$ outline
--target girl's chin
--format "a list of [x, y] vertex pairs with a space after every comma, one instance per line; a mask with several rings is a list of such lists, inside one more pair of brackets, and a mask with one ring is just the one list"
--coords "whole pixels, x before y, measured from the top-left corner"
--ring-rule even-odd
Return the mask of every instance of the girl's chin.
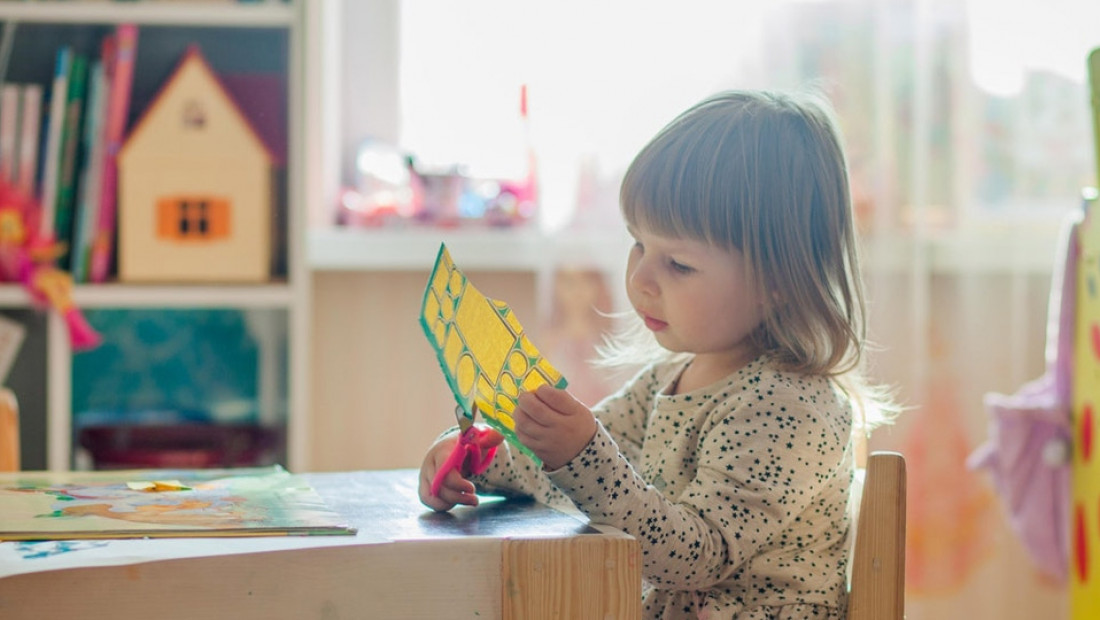
[[658, 345], [659, 345], [666, 350], [673, 353], [685, 353], [689, 352], [682, 345], [671, 338], [667, 332], [653, 332], [653, 335]]

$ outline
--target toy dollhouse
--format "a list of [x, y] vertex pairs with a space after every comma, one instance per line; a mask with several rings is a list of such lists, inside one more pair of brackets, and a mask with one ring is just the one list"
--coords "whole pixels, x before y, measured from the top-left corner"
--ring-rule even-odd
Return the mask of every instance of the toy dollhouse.
[[125, 282], [263, 282], [270, 277], [271, 237], [275, 156], [195, 45], [190, 48], [125, 140], [119, 155], [119, 209], [118, 258], [119, 280]]

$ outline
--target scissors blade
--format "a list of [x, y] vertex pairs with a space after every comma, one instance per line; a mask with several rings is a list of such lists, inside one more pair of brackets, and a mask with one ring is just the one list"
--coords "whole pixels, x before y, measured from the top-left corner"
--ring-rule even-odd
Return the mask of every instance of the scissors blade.
[[477, 413], [477, 406], [475, 402], [472, 406], [472, 411], [470, 415], [466, 415], [464, 408], [460, 405], [456, 405], [455, 410], [456, 419], [461, 432], [464, 432], [473, 426]]

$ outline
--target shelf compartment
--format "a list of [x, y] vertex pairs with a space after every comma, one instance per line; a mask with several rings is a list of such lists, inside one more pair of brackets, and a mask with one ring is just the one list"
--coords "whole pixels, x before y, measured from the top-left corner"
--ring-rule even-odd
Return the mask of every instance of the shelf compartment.
[[[285, 462], [286, 451], [284, 441], [288, 415], [288, 312], [279, 309], [205, 308], [94, 309], [87, 312], [89, 322], [104, 336], [102, 346], [72, 356], [71, 363], [70, 428], [74, 438], [83, 429], [97, 427], [159, 427], [186, 424], [257, 426], [272, 431], [281, 439], [264, 450], [265, 454], [279, 455], [278, 462]], [[91, 463], [78, 457], [72, 465], [82, 469]]]

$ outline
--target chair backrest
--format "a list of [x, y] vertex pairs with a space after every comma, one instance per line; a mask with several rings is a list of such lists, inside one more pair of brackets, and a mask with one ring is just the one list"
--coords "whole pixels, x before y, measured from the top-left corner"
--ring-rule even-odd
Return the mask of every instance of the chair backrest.
[[864, 483], [856, 525], [856, 532], [847, 620], [901, 620], [904, 616], [904, 585], [906, 506], [906, 469], [904, 457], [896, 452], [873, 452], [868, 458]]
[[20, 471], [20, 447], [18, 403], [13, 393], [8, 388], [0, 388], [0, 472]]

